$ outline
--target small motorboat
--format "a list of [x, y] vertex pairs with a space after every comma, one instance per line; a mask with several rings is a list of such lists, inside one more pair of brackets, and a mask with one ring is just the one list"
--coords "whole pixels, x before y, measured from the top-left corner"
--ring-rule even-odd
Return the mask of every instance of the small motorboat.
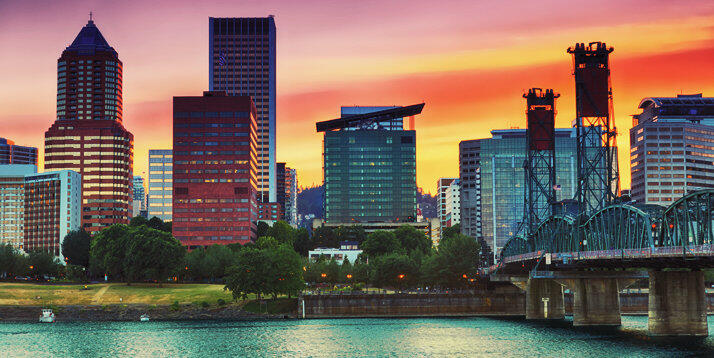
[[140, 321], [143, 322], [148, 322], [150, 319], [148, 314], [142, 314], [140, 317]]
[[52, 310], [53, 309], [42, 309], [42, 313], [39, 318], [39, 322], [44, 323], [54, 323], [55, 321], [55, 315]]

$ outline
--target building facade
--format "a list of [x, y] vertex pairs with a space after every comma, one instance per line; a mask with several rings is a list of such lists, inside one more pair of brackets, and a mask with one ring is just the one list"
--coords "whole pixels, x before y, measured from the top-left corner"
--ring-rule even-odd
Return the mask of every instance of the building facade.
[[439, 178], [437, 182], [437, 189], [438, 217], [440, 222], [440, 226], [442, 229], [451, 226], [452, 213], [454, 209], [451, 202], [454, 198], [448, 199], [450, 186], [459, 179], [455, 178]]
[[446, 189], [446, 193], [445, 197], [446, 201], [446, 206], [447, 210], [445, 219], [445, 224], [449, 227], [460, 224], [460, 183], [459, 179], [454, 179], [451, 183]]
[[413, 220], [416, 214], [416, 176], [415, 131], [376, 129], [366, 130], [344, 130], [325, 132], [324, 140], [325, 219], [329, 222], [401, 222]]
[[[461, 216], [462, 232], [473, 229], [471, 221], [467, 230], [467, 212], [470, 220], [474, 211], [480, 212], [481, 238], [488, 246], [496, 258], [505, 243], [522, 229], [525, 208], [524, 204], [525, 178], [523, 164], [526, 159], [526, 150], [527, 142], [525, 129], [491, 130], [492, 137], [475, 141], [461, 142]], [[555, 131], [556, 201], [572, 199], [575, 193], [577, 176], [576, 134], [574, 129], [558, 127]], [[479, 192], [480, 208], [473, 207], [475, 190]]]
[[277, 190], [278, 200], [281, 205], [281, 209], [282, 215], [281, 219], [292, 225], [297, 225], [297, 183], [296, 170], [286, 166], [286, 163], [281, 162], [276, 164], [277, 182]]
[[276, 222], [284, 219], [282, 211], [282, 205], [277, 202], [258, 202], [258, 220], [266, 223], [272, 226]]
[[462, 234], [478, 239], [482, 239], [481, 208], [481, 188], [480, 166], [481, 140], [467, 140], [459, 143], [459, 167], [460, 173], [459, 177], [460, 187], [460, 225]]
[[172, 211], [173, 155], [172, 149], [149, 149], [149, 170], [148, 185], [147, 206], [148, 218], [157, 217], [166, 222], [172, 221]]
[[643, 99], [638, 107], [643, 111], [633, 117], [633, 126], [630, 131], [631, 169], [632, 180], [631, 185], [631, 199], [638, 203], [668, 206], [687, 193], [697, 190], [714, 188], [714, 105], [714, 98], [707, 98], [699, 95], [679, 95], [675, 97], [652, 97]]
[[91, 19], [81, 30], [71, 45], [66, 48], [58, 60], [57, 119], [45, 133], [45, 157], [44, 166], [46, 171], [74, 170], [82, 175], [82, 226], [89, 232], [95, 232], [113, 224], [127, 224], [131, 217], [133, 161], [133, 135], [122, 126], [122, 64], [115, 50], [109, 45]]
[[203, 96], [189, 97], [174, 97], [173, 108], [173, 235], [185, 245], [191, 247], [216, 244], [245, 243], [255, 240], [256, 224], [258, 219], [256, 170], [257, 114], [251, 98], [247, 96], [229, 96], [223, 91], [206, 91]]
[[144, 184], [144, 178], [140, 176], [134, 176], [133, 179], [132, 189], [133, 193], [132, 196], [133, 200], [132, 209], [132, 217], [140, 216], [142, 211], [146, 211], [146, 192]]
[[9, 244], [18, 249], [24, 249], [25, 207], [25, 176], [33, 174], [37, 172], [37, 167], [32, 164], [16, 164], [12, 165], [0, 165], [0, 244]]
[[37, 148], [17, 145], [12, 141], [5, 138], [0, 138], [0, 165], [13, 164], [32, 164], [37, 166]]
[[65, 236], [71, 231], [81, 229], [81, 177], [79, 173], [68, 170], [58, 171], [27, 175], [25, 179], [25, 204], [24, 247], [25, 251], [40, 251], [50, 253], [64, 260], [61, 249]]
[[222, 90], [233, 96], [250, 96], [255, 104], [257, 115], [258, 134], [257, 155], [259, 200], [265, 202], [277, 202], [276, 159], [276, 28], [274, 18], [270, 16], [263, 18], [209, 18], [209, 90], [214, 91]]

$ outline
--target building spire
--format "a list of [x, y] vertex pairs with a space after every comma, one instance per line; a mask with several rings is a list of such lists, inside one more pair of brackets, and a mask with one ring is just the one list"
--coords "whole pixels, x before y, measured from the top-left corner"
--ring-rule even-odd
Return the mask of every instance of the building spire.
[[93, 15], [92, 11], [90, 11], [89, 15], [90, 19], [89, 17], [89, 22], [92, 23], [93, 21]]

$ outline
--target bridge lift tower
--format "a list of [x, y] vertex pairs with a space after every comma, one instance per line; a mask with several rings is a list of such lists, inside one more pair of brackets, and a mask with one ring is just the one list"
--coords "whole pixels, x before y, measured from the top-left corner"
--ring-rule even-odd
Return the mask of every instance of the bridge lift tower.
[[619, 177], [617, 160], [616, 129], [613, 117], [612, 90], [610, 79], [609, 55], [614, 49], [601, 42], [591, 42], [587, 46], [583, 43], [576, 43], [574, 47], [567, 48], [567, 52], [573, 55], [573, 70], [576, 86], [576, 117], [574, 126], [577, 133], [577, 188], [575, 198], [578, 202], [580, 213], [590, 214], [611, 204], [619, 194]]
[[527, 103], [527, 127], [526, 131], [527, 145], [527, 153], [524, 171], [526, 187], [525, 194], [526, 211], [525, 216], [528, 234], [533, 233], [540, 222], [552, 214], [551, 209], [556, 199], [556, 174], [555, 151], [555, 99], [561, 96], [550, 89], [533, 88], [528, 90], [528, 93], [523, 95]]

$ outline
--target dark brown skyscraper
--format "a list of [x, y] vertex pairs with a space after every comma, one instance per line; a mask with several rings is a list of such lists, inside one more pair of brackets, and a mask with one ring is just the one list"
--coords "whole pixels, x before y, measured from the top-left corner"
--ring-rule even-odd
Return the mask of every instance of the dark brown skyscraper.
[[82, 175], [82, 227], [92, 232], [117, 223], [128, 223], [131, 214], [133, 150], [133, 135], [122, 126], [122, 64], [116, 52], [107, 42], [90, 17], [89, 23], [83, 27], [70, 46], [65, 49], [58, 61], [57, 116], [55, 123], [45, 132], [45, 170], [74, 170]]

